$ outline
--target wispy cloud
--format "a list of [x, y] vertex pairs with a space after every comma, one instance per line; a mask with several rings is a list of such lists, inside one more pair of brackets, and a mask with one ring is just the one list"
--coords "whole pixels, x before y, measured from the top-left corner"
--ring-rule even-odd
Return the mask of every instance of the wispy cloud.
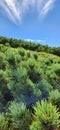
[[45, 40], [39, 39], [33, 40], [35, 39], [23, 39], [28, 42], [39, 43], [45, 43], [47, 41]]
[[20, 22], [22, 18], [25, 14], [27, 14], [28, 11], [31, 11], [31, 9], [36, 9], [36, 10], [38, 14], [38, 15], [43, 16], [41, 15], [45, 16], [52, 8], [56, 0], [1, 0], [3, 1], [0, 0], [0, 11], [2, 8], [2, 12], [3, 10], [9, 18], [14, 22], [17, 23], [15, 22]]
[[41, 10], [41, 15], [46, 15], [53, 7], [55, 0], [48, 0], [44, 5], [42, 9]]

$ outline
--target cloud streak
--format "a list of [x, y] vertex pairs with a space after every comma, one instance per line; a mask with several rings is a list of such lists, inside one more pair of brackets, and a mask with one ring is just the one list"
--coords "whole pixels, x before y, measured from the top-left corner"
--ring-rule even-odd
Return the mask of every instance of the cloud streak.
[[46, 15], [53, 7], [55, 0], [48, 0], [45, 4], [43, 8], [41, 10], [41, 15]]
[[23, 39], [28, 42], [39, 43], [45, 43], [46, 41], [47, 40], [35, 39], [37, 40], [31, 39]]
[[56, 0], [1, 0], [3, 1], [0, 0], [0, 9], [2, 9], [2, 11], [6, 13], [6, 14], [9, 18], [10, 19], [15, 23], [16, 23], [20, 22], [24, 15], [26, 15], [29, 10], [30, 12], [32, 8], [33, 11], [33, 9], [38, 12], [36, 13], [41, 16], [39, 17], [44, 16], [52, 9], [52, 8]]

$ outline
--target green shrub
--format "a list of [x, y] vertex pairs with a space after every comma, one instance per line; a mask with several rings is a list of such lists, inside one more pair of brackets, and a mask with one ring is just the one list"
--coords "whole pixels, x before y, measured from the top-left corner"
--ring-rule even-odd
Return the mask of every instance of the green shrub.
[[15, 102], [11, 102], [7, 111], [5, 112], [7, 113], [0, 113], [0, 129], [3, 130], [21, 130], [19, 129], [24, 130], [26, 130], [24, 129], [29, 130], [29, 127], [31, 123], [31, 117], [30, 113], [28, 109], [26, 109], [26, 106], [22, 103], [19, 104]]
[[42, 92], [42, 98], [48, 98], [50, 92], [53, 88], [52, 87], [48, 82], [49, 81], [47, 81], [42, 78], [41, 79], [38, 83], [36, 87]]
[[52, 57], [50, 58], [50, 57], [45, 60], [45, 64], [50, 66], [53, 62], [53, 58]]
[[53, 91], [50, 92], [49, 101], [54, 105], [56, 105], [60, 112], [60, 92], [57, 90]]
[[[34, 60], [30, 60], [28, 64], [29, 66], [28, 73], [30, 80], [33, 80], [31, 81], [35, 83], [39, 82], [40, 78], [42, 74], [42, 70], [39, 68], [39, 64], [37, 64]], [[38, 67], [38, 68], [37, 69], [37, 67]]]
[[30, 52], [27, 52], [27, 57], [30, 58]]
[[11, 92], [13, 96], [16, 100], [20, 100], [18, 99], [23, 100], [21, 98], [21, 94], [23, 97], [23, 93], [27, 90], [25, 86], [26, 82], [28, 78], [26, 69], [21, 66], [22, 67], [19, 67], [13, 71], [10, 77], [9, 76], [8, 88]]
[[16, 63], [15, 62], [15, 52], [11, 50], [8, 50], [5, 55], [4, 58], [5, 64], [8, 65], [15, 67]]
[[35, 84], [29, 79], [27, 79], [27, 81], [25, 85], [27, 85], [25, 87], [25, 91], [26, 91], [28, 95], [33, 94], [37, 97], [40, 97], [41, 95], [41, 91], [37, 88], [36, 84]]
[[10, 46], [8, 42], [4, 44], [6, 45], [5, 46], [9, 47]]
[[33, 55], [36, 60], [38, 59], [38, 55], [39, 54], [35, 53]]
[[23, 57], [25, 54], [25, 50], [22, 48], [18, 50], [19, 54]]
[[11, 125], [14, 130], [17, 130], [15, 129], [20, 130], [21, 129], [22, 130], [26, 130], [24, 129], [29, 130], [29, 126], [31, 123], [31, 118], [30, 113], [28, 109], [26, 109], [26, 106], [22, 103], [19, 104], [15, 102], [11, 102], [10, 107], [9, 105], [9, 110], [8, 114], [11, 118]]
[[0, 92], [2, 89], [2, 91], [6, 89], [7, 87], [7, 83], [6, 76], [6, 72], [2, 70], [0, 70]]
[[[57, 108], [50, 103], [49, 103], [45, 100], [46, 101], [41, 101], [41, 103], [37, 102], [35, 106], [34, 107], [34, 117], [33, 115], [34, 119], [34, 120], [30, 128], [31, 130], [53, 130], [57, 128], [59, 128], [60, 118], [59, 120], [60, 114], [60, 113], [59, 113]], [[36, 129], [35, 128], [36, 126]]]
[[0, 129], [2, 130], [6, 130], [7, 127], [6, 126], [5, 118], [4, 113], [0, 113]]
[[0, 52], [0, 69], [6, 70], [5, 69], [5, 64], [3, 60], [4, 54]]
[[28, 62], [28, 65], [31, 70], [33, 70], [35, 65], [36, 65], [36, 64], [35, 60], [30, 58]]
[[47, 79], [49, 83], [50, 81], [50, 84], [54, 87], [52, 88], [57, 89], [57, 86], [60, 86], [60, 81], [59, 83], [60, 79], [59, 77], [60, 75], [60, 65], [58, 64], [53, 64], [49, 67], [48, 68], [46, 71]]
[[42, 125], [41, 127], [41, 123], [38, 123], [38, 121], [33, 121], [32, 125], [30, 126], [30, 130], [43, 130]]

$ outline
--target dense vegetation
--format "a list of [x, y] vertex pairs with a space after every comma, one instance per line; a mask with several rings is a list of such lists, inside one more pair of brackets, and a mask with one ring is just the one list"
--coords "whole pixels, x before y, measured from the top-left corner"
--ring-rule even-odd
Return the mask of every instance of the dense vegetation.
[[59, 130], [60, 128], [60, 56], [60, 48], [54, 48], [37, 44], [25, 42], [21, 40], [11, 39], [3, 37], [0, 37], [0, 130], [45, 130]]
[[11, 47], [15, 48], [22, 47], [26, 49], [26, 50], [30, 49], [29, 50], [40, 52], [45, 52], [53, 54], [60, 56], [60, 47], [50, 47], [47, 45], [36, 44], [29, 42], [21, 40], [14, 39], [10, 38], [5, 38], [7, 37], [0, 36], [0, 44], [5, 44], [3, 45], [9, 44]]

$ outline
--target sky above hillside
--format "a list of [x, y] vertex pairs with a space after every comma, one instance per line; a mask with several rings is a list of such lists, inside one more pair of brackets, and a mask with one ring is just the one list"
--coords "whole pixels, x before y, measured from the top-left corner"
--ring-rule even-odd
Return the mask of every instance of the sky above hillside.
[[15, 38], [22, 39], [29, 41], [45, 44], [48, 44], [50, 46], [60, 46], [60, 0], [0, 0], [0, 36], [4, 36], [11, 37]]

